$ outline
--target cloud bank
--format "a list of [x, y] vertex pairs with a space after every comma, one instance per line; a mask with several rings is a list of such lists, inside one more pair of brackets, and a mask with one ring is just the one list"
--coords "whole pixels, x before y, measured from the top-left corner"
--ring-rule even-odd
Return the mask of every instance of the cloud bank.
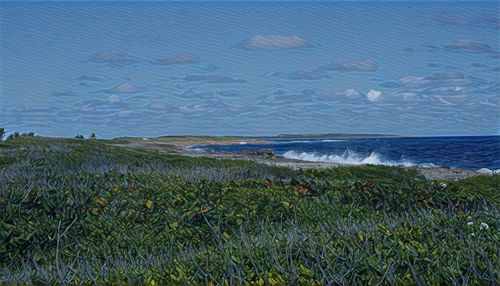
[[365, 59], [361, 60], [347, 62], [331, 62], [319, 68], [320, 71], [328, 71], [351, 72], [372, 72], [378, 70], [378, 64], [372, 59]]
[[152, 62], [155, 64], [162, 65], [166, 65], [187, 64], [191, 64], [198, 63], [201, 61], [201, 57], [198, 55], [191, 53], [187, 52], [183, 52], [181, 53], [173, 54], [166, 57], [166, 58], [160, 59], [156, 59]]
[[261, 35], [256, 35], [236, 45], [236, 47], [243, 49], [250, 50], [286, 50], [291, 49], [310, 48], [314, 46], [304, 39], [297, 35], [284, 36], [282, 35], [267, 35], [269, 36]]

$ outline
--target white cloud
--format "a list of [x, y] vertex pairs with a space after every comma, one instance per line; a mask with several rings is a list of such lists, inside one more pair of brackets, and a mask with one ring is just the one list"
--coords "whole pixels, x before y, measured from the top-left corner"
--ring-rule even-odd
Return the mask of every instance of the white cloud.
[[179, 107], [179, 111], [184, 112], [182, 113], [192, 114], [205, 112], [206, 110], [205, 106], [198, 104], [190, 104], [188, 105], [187, 105]]
[[282, 35], [267, 35], [269, 36], [261, 35], [256, 35], [238, 44], [237, 47], [244, 49], [253, 50], [282, 50], [302, 48], [309, 48], [314, 46], [304, 39], [297, 35], [284, 36]]
[[184, 77], [185, 82], [186, 81], [191, 82], [202, 82], [218, 84], [218, 83], [222, 84], [227, 83], [244, 83], [248, 82], [244, 79], [234, 78], [230, 76], [222, 75], [201, 75], [189, 74]]
[[124, 83], [107, 90], [106, 89], [106, 93], [117, 94], [127, 94], [143, 92], [145, 89], [146, 88], [139, 87], [132, 84], [126, 83]]
[[329, 76], [322, 71], [320, 70], [307, 71], [305, 70], [297, 70], [288, 74], [287, 79], [294, 80], [319, 80], [327, 77]]
[[108, 97], [108, 101], [110, 104], [119, 103], [121, 102], [121, 100], [120, 96], [116, 95], [117, 94], [113, 94]]
[[343, 93], [346, 97], [351, 98], [359, 98], [361, 95], [358, 91], [352, 88], [348, 88], [350, 89], [346, 89]]
[[376, 71], [378, 68], [378, 64], [372, 59], [365, 59], [356, 61], [348, 62], [331, 62], [317, 69], [319, 70], [324, 71], [330, 71], [353, 72], [367, 72]]
[[152, 63], [156, 64], [163, 65], [186, 64], [199, 63], [201, 59], [198, 55], [192, 53], [186, 52], [181, 53], [173, 54], [165, 58], [161, 59], [157, 59]]
[[151, 103], [150, 103], [148, 107], [149, 109], [154, 110], [160, 111], [162, 110], [166, 110], [170, 107], [169, 106], [166, 102], [160, 101], [155, 101]]
[[463, 38], [461, 39], [457, 39], [455, 42], [445, 45], [444, 48], [449, 51], [467, 52], [474, 53], [494, 53], [493, 48], [489, 45], [484, 43], [476, 42], [469, 39]]
[[380, 98], [383, 92], [372, 89], [366, 95], [368, 100], [372, 102], [378, 101]]
[[186, 98], [196, 98], [207, 99], [211, 99], [216, 98], [215, 94], [209, 91], [205, 92], [196, 92], [195, 90], [191, 89], [181, 94], [180, 96]]

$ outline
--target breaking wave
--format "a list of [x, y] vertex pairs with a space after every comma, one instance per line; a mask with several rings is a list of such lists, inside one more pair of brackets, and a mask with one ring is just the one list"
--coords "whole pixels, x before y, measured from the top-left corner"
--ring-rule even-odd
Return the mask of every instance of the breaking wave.
[[484, 174], [500, 174], [500, 169], [496, 170], [492, 170], [487, 168], [482, 168], [476, 171], [479, 173]]
[[407, 161], [392, 161], [382, 160], [379, 154], [373, 152], [368, 156], [364, 156], [346, 149], [343, 154], [339, 155], [320, 155], [316, 153], [301, 152], [301, 153], [292, 150], [282, 154], [285, 158], [316, 162], [324, 162], [340, 164], [347, 165], [354, 165], [371, 164], [376, 165], [399, 166], [405, 166], [407, 167], [414, 166], [417, 164]]

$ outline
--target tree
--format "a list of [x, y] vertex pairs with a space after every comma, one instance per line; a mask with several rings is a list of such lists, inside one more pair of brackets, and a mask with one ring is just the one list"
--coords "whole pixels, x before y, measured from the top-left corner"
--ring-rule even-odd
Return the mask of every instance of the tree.
[[4, 128], [0, 128], [0, 140], [2, 140], [5, 134], [5, 129]]
[[91, 133], [89, 139], [91, 139], [95, 140], [96, 138], [96, 134], [95, 133]]
[[20, 136], [20, 133], [18, 132], [16, 132], [11, 134], [7, 137], [6, 141], [12, 140], [15, 139]]
[[84, 136], [80, 134], [78, 134], [74, 137], [77, 139], [84, 139]]
[[23, 137], [34, 137], [35, 135], [35, 133], [31, 131], [29, 132], [27, 132], [20, 135]]

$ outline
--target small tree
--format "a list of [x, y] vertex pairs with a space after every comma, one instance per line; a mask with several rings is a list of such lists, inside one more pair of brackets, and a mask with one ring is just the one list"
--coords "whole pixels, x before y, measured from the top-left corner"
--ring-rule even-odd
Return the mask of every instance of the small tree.
[[5, 129], [4, 128], [0, 128], [0, 140], [2, 140], [5, 134]]
[[84, 136], [80, 134], [78, 134], [74, 137], [77, 139], [84, 139]]
[[24, 137], [34, 137], [35, 135], [35, 133], [31, 131], [30, 132], [22, 133], [21, 136]]
[[95, 133], [91, 133], [89, 139], [95, 140], [96, 138], [96, 134]]
[[15, 139], [20, 136], [20, 133], [18, 132], [16, 132], [11, 134], [7, 137], [6, 141], [12, 140]]

